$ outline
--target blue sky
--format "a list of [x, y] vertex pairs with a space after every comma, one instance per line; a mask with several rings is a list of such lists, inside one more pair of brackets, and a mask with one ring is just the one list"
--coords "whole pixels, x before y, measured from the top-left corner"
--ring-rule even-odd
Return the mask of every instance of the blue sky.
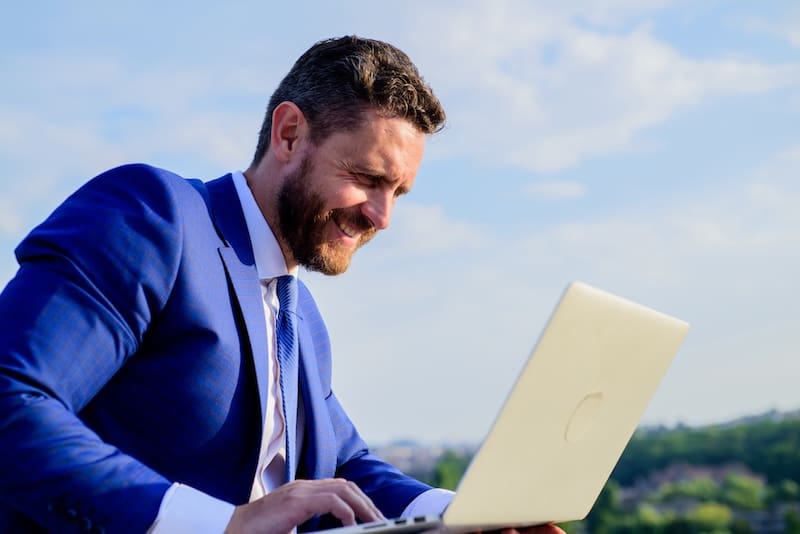
[[0, 281], [14, 276], [13, 246], [73, 189], [108, 167], [132, 161], [146, 161], [192, 177], [212, 178], [248, 164], [268, 97], [296, 57], [318, 39], [352, 33], [391, 41], [410, 54], [449, 110], [448, 128], [430, 140], [414, 191], [398, 205], [391, 228], [358, 254], [350, 271], [338, 278], [303, 275], [317, 296], [331, 332], [335, 352], [334, 385], [363, 435], [374, 442], [409, 437], [427, 441], [477, 440], [483, 435], [565, 285], [576, 278], [689, 320], [692, 331], [643, 419], [649, 423], [709, 423], [769, 409], [800, 409], [799, 315], [800, 229], [800, 8], [793, 2], [627, 0], [572, 2], [507, 1], [483, 2], [407, 2], [390, 7], [372, 2], [295, 2], [277, 7], [266, 2], [21, 2], [5, 8], [0, 33]]

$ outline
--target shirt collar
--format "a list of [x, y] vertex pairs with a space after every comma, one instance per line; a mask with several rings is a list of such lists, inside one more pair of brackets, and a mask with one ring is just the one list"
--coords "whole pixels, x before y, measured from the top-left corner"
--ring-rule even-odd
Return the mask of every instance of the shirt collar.
[[275, 236], [266, 221], [257, 204], [242, 172], [237, 170], [231, 174], [234, 184], [243, 212], [252, 247], [259, 279], [272, 279], [282, 275], [290, 274], [296, 277], [299, 271], [296, 267], [290, 271], [286, 266], [285, 259]]

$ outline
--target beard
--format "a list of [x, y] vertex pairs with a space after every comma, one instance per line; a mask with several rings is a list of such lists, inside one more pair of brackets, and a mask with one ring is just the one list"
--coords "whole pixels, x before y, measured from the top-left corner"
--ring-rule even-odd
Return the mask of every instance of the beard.
[[[279, 225], [281, 237], [298, 263], [307, 269], [329, 275], [342, 274], [348, 267], [353, 253], [371, 239], [377, 231], [369, 220], [356, 208], [340, 208], [326, 211], [323, 198], [309, 187], [312, 166], [310, 158], [306, 155], [295, 172], [287, 176], [279, 191], [278, 198]], [[337, 242], [327, 241], [328, 225], [338, 223], [360, 230], [361, 235], [355, 248], [344, 246]]]

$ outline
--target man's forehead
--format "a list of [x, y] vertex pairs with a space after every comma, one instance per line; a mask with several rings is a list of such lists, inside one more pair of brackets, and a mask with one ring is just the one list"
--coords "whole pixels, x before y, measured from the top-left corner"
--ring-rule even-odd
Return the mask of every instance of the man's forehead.
[[392, 123], [374, 124], [356, 131], [333, 134], [330, 139], [332, 148], [338, 152], [338, 159], [347, 166], [364, 173], [387, 175], [405, 174], [416, 171], [424, 151], [425, 135], [415, 129], [405, 121], [396, 118]]

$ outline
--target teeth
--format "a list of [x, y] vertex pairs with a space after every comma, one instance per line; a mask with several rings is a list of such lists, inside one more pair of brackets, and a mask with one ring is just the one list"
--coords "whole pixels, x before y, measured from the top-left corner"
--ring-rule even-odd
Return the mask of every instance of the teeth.
[[346, 235], [351, 238], [354, 238], [358, 233], [357, 229], [355, 229], [342, 223], [338, 223], [338, 226], [341, 231]]

